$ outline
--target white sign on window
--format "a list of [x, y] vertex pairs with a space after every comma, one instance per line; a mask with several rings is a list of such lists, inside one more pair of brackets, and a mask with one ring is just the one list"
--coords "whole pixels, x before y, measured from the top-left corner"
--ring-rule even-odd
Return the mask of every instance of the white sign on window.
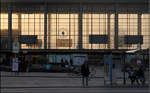
[[87, 59], [87, 55], [83, 54], [74, 54], [73, 57], [73, 65], [78, 65], [79, 66], [83, 64]]
[[13, 58], [12, 67], [12, 71], [16, 71], [16, 73], [19, 69], [19, 65], [18, 58]]

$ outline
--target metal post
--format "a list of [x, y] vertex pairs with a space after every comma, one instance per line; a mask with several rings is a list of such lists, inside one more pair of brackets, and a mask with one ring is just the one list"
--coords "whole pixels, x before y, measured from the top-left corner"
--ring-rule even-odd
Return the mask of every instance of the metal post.
[[12, 9], [11, 11], [12, 8], [10, 4], [8, 7], [8, 50], [11, 51], [12, 49]]
[[124, 52], [122, 57], [123, 61], [123, 73], [124, 71], [123, 76], [123, 83], [125, 86], [126, 82], [126, 71], [125, 60], [126, 54]]
[[44, 17], [44, 49], [47, 49], [47, 13], [48, 15], [47, 10], [47, 4], [45, 4]]
[[79, 29], [79, 34], [78, 45], [78, 49], [82, 49], [82, 11], [83, 13], [82, 8], [80, 3], [79, 14], [79, 23], [78, 21], [79, 25], [78, 23]]
[[115, 8], [115, 40], [114, 38], [115, 42], [114, 43], [115, 49], [118, 49], [118, 10], [117, 9], [118, 5], [116, 3]]

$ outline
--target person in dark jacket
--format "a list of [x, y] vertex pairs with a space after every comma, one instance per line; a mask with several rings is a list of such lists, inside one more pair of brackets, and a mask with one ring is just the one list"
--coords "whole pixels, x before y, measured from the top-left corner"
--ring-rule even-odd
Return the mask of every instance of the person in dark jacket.
[[131, 81], [131, 85], [133, 85], [135, 81], [136, 81], [139, 86], [138, 76], [138, 72], [135, 70], [133, 70], [133, 67], [130, 67], [130, 69], [128, 73], [129, 73], [129, 78]]
[[85, 63], [81, 65], [81, 69], [82, 79], [82, 83], [83, 87], [88, 86], [88, 78], [90, 73], [89, 70], [89, 66], [87, 62], [85, 62]]
[[143, 84], [145, 84], [145, 79], [144, 72], [142, 68], [142, 66], [140, 67], [139, 68], [137, 72], [138, 79], [140, 79], [141, 84], [145, 85]]

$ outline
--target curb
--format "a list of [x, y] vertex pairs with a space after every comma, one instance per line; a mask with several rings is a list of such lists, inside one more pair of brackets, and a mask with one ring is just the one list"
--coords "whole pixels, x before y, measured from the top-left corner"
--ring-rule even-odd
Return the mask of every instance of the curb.
[[42, 86], [37, 86], [39, 87], [1, 87], [0, 89], [11, 89], [24, 88], [149, 88], [149, 86], [90, 86], [86, 87], [80, 86], [44, 86], [46, 87]]

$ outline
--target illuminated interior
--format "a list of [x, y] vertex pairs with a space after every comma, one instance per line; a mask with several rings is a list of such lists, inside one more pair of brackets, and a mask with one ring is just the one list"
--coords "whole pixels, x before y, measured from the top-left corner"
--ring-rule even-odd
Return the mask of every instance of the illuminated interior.
[[[83, 16], [82, 23], [83, 26], [82, 31], [82, 41], [83, 49], [114, 49], [114, 39], [115, 15], [113, 14], [95, 14], [85, 13], [81, 16]], [[78, 17], [79, 15], [74, 13], [70, 14], [52, 13], [47, 15], [47, 48], [50, 49], [77, 49], [78, 47], [78, 43], [79, 33], [78, 35], [79, 29], [79, 21], [78, 23], [79, 18]], [[18, 40], [18, 36], [21, 35], [37, 35], [38, 42], [35, 44], [21, 44], [21, 48], [24, 49], [44, 49], [44, 14], [40, 13], [24, 14], [17, 13], [13, 13], [12, 16], [12, 28], [13, 42], [17, 42]], [[137, 46], [137, 44], [124, 44], [123, 39], [124, 35], [138, 35], [138, 14], [119, 14], [118, 17], [118, 43], [119, 49], [135, 49]], [[149, 30], [149, 24], [148, 20], [149, 15], [147, 14], [142, 14], [141, 17], [141, 35], [143, 35], [143, 43], [141, 46], [142, 49], [147, 49], [149, 45], [148, 46]], [[2, 39], [1, 42], [7, 42], [8, 36], [8, 14], [6, 13], [1, 13], [0, 16], [0, 34]], [[90, 44], [89, 41], [89, 35], [108, 35], [110, 40], [111, 41], [107, 44]], [[4, 46], [7, 47], [7, 44]]]

